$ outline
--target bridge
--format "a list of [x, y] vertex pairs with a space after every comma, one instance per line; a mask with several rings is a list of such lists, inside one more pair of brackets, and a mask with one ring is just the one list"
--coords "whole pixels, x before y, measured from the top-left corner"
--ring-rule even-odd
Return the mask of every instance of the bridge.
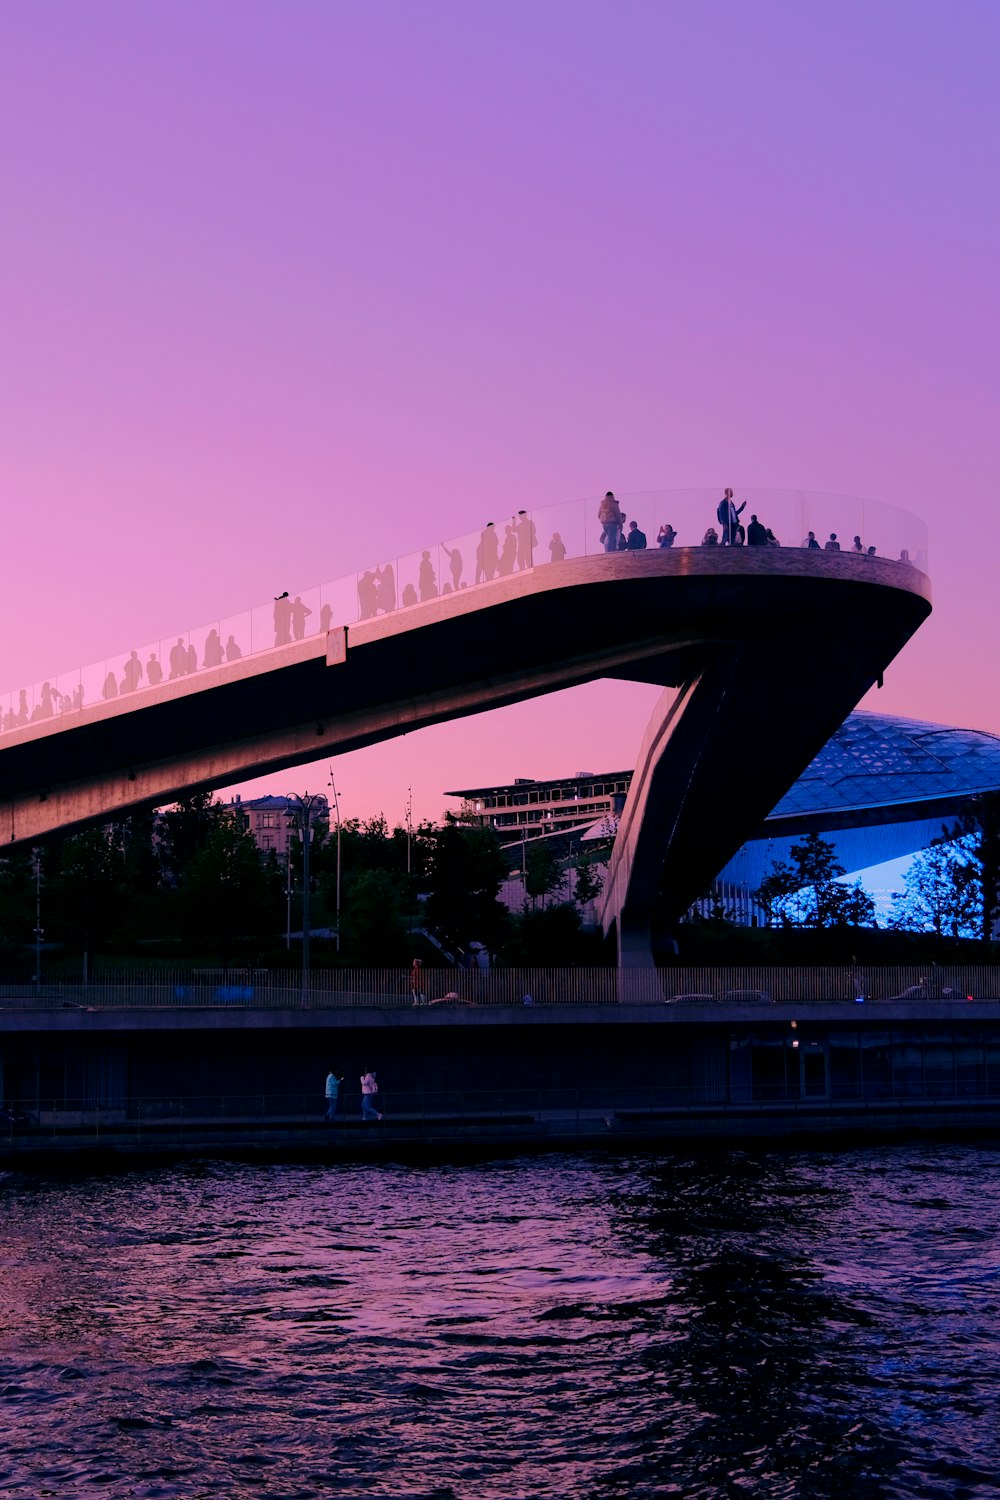
[[716, 496], [690, 492], [623, 498], [624, 508], [654, 536], [652, 517], [661, 515], [678, 535], [671, 546], [612, 552], [601, 551], [595, 500], [512, 516], [503, 543], [491, 528], [384, 565], [290, 600], [179, 637], [169, 650], [149, 648], [8, 694], [0, 745], [0, 836], [11, 846], [254, 776], [356, 749], [422, 727], [606, 677], [656, 683], [665, 688], [644, 741], [614, 849], [602, 908], [605, 929], [616, 934], [622, 965], [650, 963], [649, 913], [659, 889], [667, 921], [681, 914], [763, 819], [931, 610], [925, 546], [921, 523], [892, 508], [806, 495], [753, 494], [747, 499], [791, 536], [821, 535], [830, 516], [856, 538], [854, 551], [804, 546], [722, 546], [698, 540]]

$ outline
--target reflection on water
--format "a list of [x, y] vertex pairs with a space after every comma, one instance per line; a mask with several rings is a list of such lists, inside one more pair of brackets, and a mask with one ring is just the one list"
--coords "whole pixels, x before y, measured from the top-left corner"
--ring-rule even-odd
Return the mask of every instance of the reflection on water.
[[57, 1182], [10, 1177], [0, 1187], [2, 1237], [0, 1495], [50, 1495], [300, 1497], [327, 1495], [656, 1497], [996, 1496], [1000, 1458], [995, 1419], [1000, 1154], [978, 1148], [930, 1147], [771, 1157], [548, 1157], [459, 1166], [244, 1167], [222, 1164]]

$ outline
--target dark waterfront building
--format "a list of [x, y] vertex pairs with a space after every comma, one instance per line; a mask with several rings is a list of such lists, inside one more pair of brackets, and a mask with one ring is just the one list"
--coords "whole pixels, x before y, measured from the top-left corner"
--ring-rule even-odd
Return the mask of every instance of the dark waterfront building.
[[[561, 1000], [558, 971], [550, 971], [548, 992], [539, 972], [532, 1005], [442, 1003], [419, 1009], [344, 992], [306, 1009], [291, 999], [269, 1008], [260, 994], [238, 1008], [220, 1004], [168, 1009], [6, 1010], [3, 1056], [4, 1096], [28, 1119], [4, 1126], [3, 1151], [7, 1159], [38, 1151], [272, 1148], [353, 1149], [360, 1143], [499, 1140], [550, 1144], [579, 1140], [764, 1138], [945, 1128], [993, 1128], [1000, 1120], [1000, 999], [935, 998], [926, 988], [891, 1000], [768, 1000], [763, 992], [728, 991], [719, 999], [681, 996], [673, 1004]], [[384, 1121], [377, 1128], [360, 1122], [360, 1075], [371, 1066], [377, 1070]], [[335, 1132], [323, 1124], [323, 1082], [329, 1067], [344, 1077]], [[991, 971], [978, 971], [979, 990], [998, 991]]]

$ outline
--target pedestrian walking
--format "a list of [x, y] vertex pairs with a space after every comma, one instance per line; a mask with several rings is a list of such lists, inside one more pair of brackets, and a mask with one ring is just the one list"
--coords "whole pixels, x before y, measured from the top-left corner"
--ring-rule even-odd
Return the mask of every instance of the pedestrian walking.
[[378, 1091], [378, 1086], [374, 1072], [370, 1069], [361, 1076], [362, 1112], [362, 1121], [374, 1120], [382, 1121], [382, 1115], [375, 1107], [374, 1101]]
[[414, 958], [411, 968], [411, 990], [413, 1005], [420, 1005], [426, 1003], [426, 996], [422, 988], [422, 961], [418, 958]]
[[339, 1086], [343, 1079], [338, 1077], [332, 1067], [327, 1075], [325, 1083], [325, 1102], [326, 1106], [325, 1115], [326, 1121], [333, 1121], [336, 1115], [339, 1093]]

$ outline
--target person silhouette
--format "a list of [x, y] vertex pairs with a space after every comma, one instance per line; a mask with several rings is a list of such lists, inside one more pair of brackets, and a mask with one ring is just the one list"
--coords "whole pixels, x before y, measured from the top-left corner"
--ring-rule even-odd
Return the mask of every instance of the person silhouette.
[[566, 547], [562, 540], [560, 533], [554, 532], [549, 544], [550, 558], [551, 562], [556, 562], [564, 560], [566, 556]]
[[305, 605], [300, 596], [295, 596], [291, 609], [292, 632], [295, 640], [301, 640], [305, 637], [306, 622], [313, 612]]
[[422, 602], [428, 601], [437, 597], [436, 577], [429, 550], [423, 550], [421, 557], [418, 579], [419, 594]]
[[450, 549], [442, 544], [442, 550], [449, 561], [449, 568], [452, 579], [453, 590], [457, 592], [461, 585], [461, 579], [463, 568], [463, 560], [461, 551], [456, 547]]
[[291, 642], [292, 607], [287, 590], [274, 599], [273, 618], [275, 641], [275, 647], [287, 644]]
[[384, 613], [389, 613], [396, 609], [396, 589], [394, 569], [391, 564], [386, 564], [382, 569], [378, 580], [377, 595], [377, 607]]
[[224, 661], [224, 653], [218, 630], [213, 628], [206, 639], [203, 658], [205, 668], [217, 667]]
[[601, 524], [600, 543], [606, 553], [618, 551], [619, 539], [625, 518], [612, 491], [607, 491], [601, 503], [596, 517]]
[[171, 680], [187, 674], [187, 650], [182, 636], [178, 636], [176, 643], [171, 649], [169, 655], [169, 663], [170, 669], [169, 676]]
[[402, 607], [409, 607], [416, 604], [418, 600], [416, 591], [412, 583], [407, 583], [404, 587], [402, 594]]
[[332, 627], [332, 606], [327, 603], [322, 606], [320, 612], [320, 633], [327, 634]]
[[496, 529], [492, 521], [486, 525], [481, 534], [479, 546], [477, 550], [477, 567], [476, 582], [480, 582], [480, 574], [484, 581], [490, 581], [496, 576], [498, 564], [499, 544]]
[[738, 518], [747, 505], [746, 499], [738, 508], [735, 503], [733, 489], [726, 487], [724, 495], [717, 508], [717, 517], [721, 530], [721, 545], [740, 545], [741, 541], [737, 539]]
[[16, 723], [20, 726], [26, 725], [30, 719], [30, 712], [28, 704], [27, 692], [24, 688], [19, 691], [19, 705], [16, 717]]
[[162, 667], [157, 657], [156, 653], [151, 653], [146, 665], [146, 676], [148, 685], [157, 685], [163, 680], [163, 672]]
[[242, 651], [233, 634], [232, 633], [228, 636], [225, 648], [225, 657], [227, 662], [231, 662], [242, 658]]
[[132, 650], [129, 658], [124, 666], [120, 692], [125, 693], [135, 691], [138, 687], [143, 674], [143, 668], [136, 651]]
[[359, 579], [357, 586], [360, 618], [364, 620], [374, 618], [377, 612], [378, 604], [378, 581], [374, 573], [370, 570], [366, 570]]
[[72, 707], [77, 710], [82, 709], [84, 702], [84, 690], [81, 682], [74, 690], [72, 697]]
[[533, 555], [537, 542], [537, 533], [533, 520], [524, 509], [518, 511], [513, 527], [517, 541], [517, 569], [521, 571], [531, 568], [533, 564]]
[[503, 577], [509, 576], [514, 570], [517, 553], [517, 538], [512, 525], [506, 525], [503, 546], [500, 554], [498, 568], [499, 575]]
[[55, 712], [52, 689], [48, 681], [44, 682], [40, 691], [39, 701], [32, 712], [31, 719], [35, 721], [54, 716]]
[[187, 649], [187, 669], [188, 673], [195, 673], [198, 669], [198, 659], [197, 650], [192, 642]]
[[118, 686], [116, 676], [112, 670], [107, 673], [102, 692], [102, 696], [106, 701], [118, 697]]

